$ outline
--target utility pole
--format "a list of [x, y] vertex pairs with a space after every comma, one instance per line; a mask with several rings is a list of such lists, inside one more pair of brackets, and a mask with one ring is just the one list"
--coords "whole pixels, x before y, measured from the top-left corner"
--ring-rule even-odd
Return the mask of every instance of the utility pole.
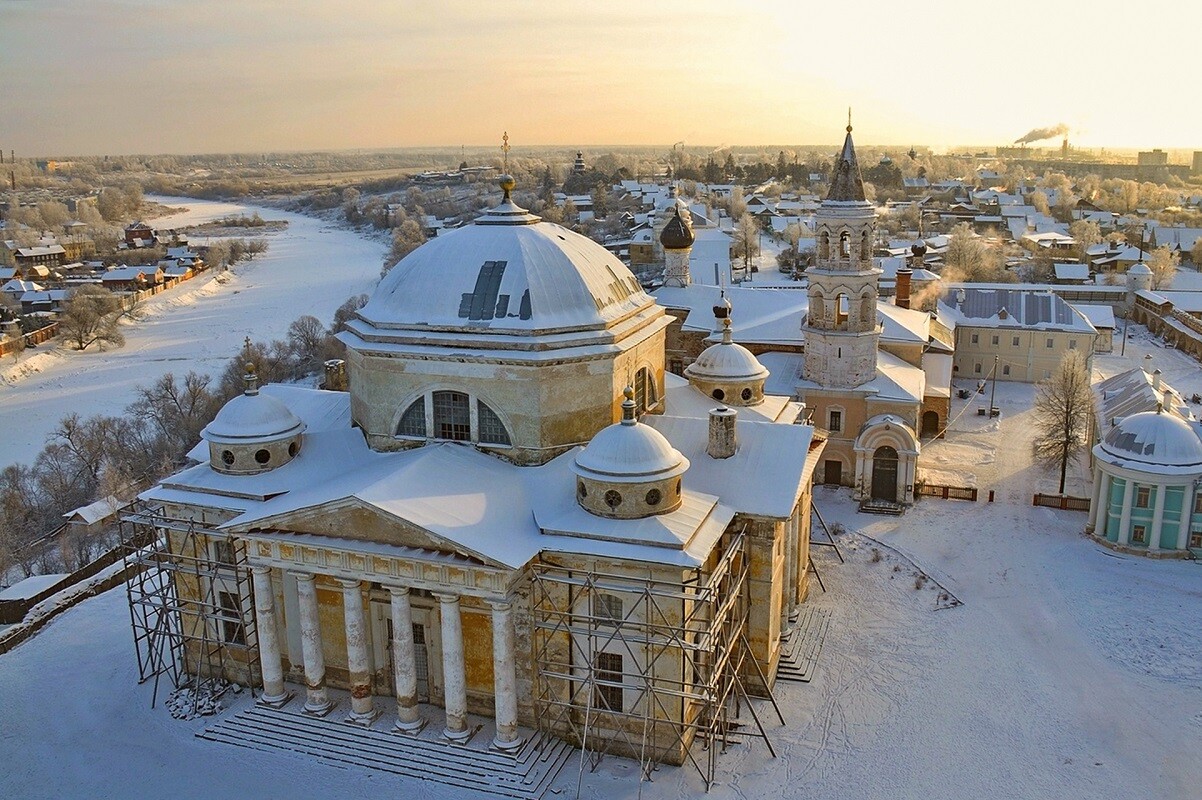
[[990, 407], [989, 417], [1000, 415], [995, 405], [996, 388], [998, 364], [999, 364], [999, 356], [995, 355], [995, 362], [993, 370], [993, 377], [991, 390]]

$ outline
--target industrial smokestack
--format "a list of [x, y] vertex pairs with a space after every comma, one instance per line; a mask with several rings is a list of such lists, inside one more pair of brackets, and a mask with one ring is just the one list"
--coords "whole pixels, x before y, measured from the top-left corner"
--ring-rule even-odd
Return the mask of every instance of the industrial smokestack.
[[1067, 135], [1069, 131], [1069, 127], [1062, 123], [1051, 127], [1037, 128], [1032, 130], [1023, 136], [1015, 140], [1014, 144], [1025, 144], [1053, 138], [1063, 135]]
[[896, 275], [895, 302], [896, 307], [906, 309], [910, 309], [910, 301], [912, 270], [908, 267], [903, 267], [898, 268]]
[[724, 459], [733, 456], [737, 449], [736, 425], [737, 419], [737, 412], [729, 408], [721, 407], [710, 410], [709, 415], [709, 424], [707, 452], [713, 459]]

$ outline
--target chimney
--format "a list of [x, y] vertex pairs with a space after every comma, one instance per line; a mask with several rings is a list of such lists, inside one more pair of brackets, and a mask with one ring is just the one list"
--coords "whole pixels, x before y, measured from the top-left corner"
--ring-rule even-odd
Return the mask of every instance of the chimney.
[[1152, 374], [1152, 388], [1158, 392], [1161, 390], [1162, 372], [1160, 369], [1155, 369]]
[[709, 432], [707, 452], [713, 459], [724, 459], [733, 456], [737, 449], [736, 425], [737, 417], [737, 412], [727, 407], [721, 407], [710, 410], [709, 415]]
[[912, 269], [903, 266], [898, 269], [896, 275], [895, 300], [895, 305], [900, 308], [910, 309], [910, 300]]
[[348, 386], [345, 360], [339, 359], [331, 359], [324, 362], [325, 378], [323, 389], [331, 391], [348, 391]]

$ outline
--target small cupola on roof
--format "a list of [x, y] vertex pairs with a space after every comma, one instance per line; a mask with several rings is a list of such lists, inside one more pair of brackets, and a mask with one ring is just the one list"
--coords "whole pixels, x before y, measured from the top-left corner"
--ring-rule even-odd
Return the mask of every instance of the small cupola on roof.
[[637, 421], [633, 387], [626, 387], [623, 405], [623, 420], [602, 430], [575, 457], [571, 470], [577, 476], [576, 495], [579, 505], [594, 515], [622, 519], [635, 519], [675, 511], [682, 502], [681, 476], [689, 468], [689, 461], [656, 430]]
[[866, 199], [862, 178], [852, 138], [852, 128], [849, 111], [849, 122], [846, 128], [846, 135], [842, 150], [835, 165], [827, 201], [865, 203]]
[[733, 341], [729, 301], [723, 298], [724, 303], [714, 307], [715, 315], [722, 330], [722, 340], [702, 352], [694, 362], [685, 368], [685, 376], [698, 391], [721, 402], [737, 406], [749, 406], [758, 404], [763, 401], [765, 382], [770, 373], [749, 350]]
[[201, 432], [202, 438], [208, 442], [211, 468], [221, 473], [241, 475], [255, 474], [270, 470], [290, 462], [300, 450], [305, 424], [279, 400], [259, 392], [257, 375], [253, 363], [247, 363], [244, 377], [245, 387], [243, 393], [226, 403], [213, 420]]
[[660, 235], [660, 241], [665, 250], [686, 250], [692, 247], [695, 241], [695, 235], [692, 229], [691, 220], [687, 220], [682, 214], [680, 203], [675, 203], [670, 213], [669, 220]]

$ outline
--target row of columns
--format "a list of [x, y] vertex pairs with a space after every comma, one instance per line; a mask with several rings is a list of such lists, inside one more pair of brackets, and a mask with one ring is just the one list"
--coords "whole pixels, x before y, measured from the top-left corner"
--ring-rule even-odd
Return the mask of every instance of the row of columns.
[[[442, 734], [451, 741], [465, 741], [472, 735], [467, 718], [466, 670], [459, 594], [434, 593], [439, 604], [446, 727]], [[388, 586], [393, 633], [392, 646], [395, 693], [397, 706], [395, 730], [414, 735], [426, 725], [418, 709], [416, 655], [409, 588]], [[363, 581], [339, 579], [343, 594], [344, 620], [351, 699], [350, 722], [368, 726], [380, 715], [373, 702], [371, 661], [362, 591]], [[511, 603], [491, 600], [496, 735], [493, 744], [501, 750], [513, 750], [521, 744], [518, 734], [515, 650]], [[319, 611], [313, 573], [294, 573], [297, 579], [303, 665], [306, 684], [305, 713], [323, 716], [333, 708], [326, 686]], [[255, 565], [252, 569], [261, 668], [264, 686], [261, 703], [279, 707], [291, 697], [285, 689], [270, 567]]]
[[[1102, 538], [1106, 538], [1109, 517], [1111, 492], [1113, 477], [1108, 473], [1098, 468], [1095, 478], [1087, 530]], [[1167, 488], [1164, 484], [1149, 484], [1155, 496], [1153, 502], [1153, 516], [1147, 535], [1147, 550], [1160, 550], [1165, 543], [1162, 536]], [[1120, 512], [1119, 526], [1116, 536], [1117, 544], [1127, 546], [1130, 542], [1132, 512], [1137, 482], [1126, 477]], [[1183, 486], [1181, 517], [1175, 540], [1168, 543], [1169, 548], [1186, 549], [1194, 501], [1190, 483]]]

